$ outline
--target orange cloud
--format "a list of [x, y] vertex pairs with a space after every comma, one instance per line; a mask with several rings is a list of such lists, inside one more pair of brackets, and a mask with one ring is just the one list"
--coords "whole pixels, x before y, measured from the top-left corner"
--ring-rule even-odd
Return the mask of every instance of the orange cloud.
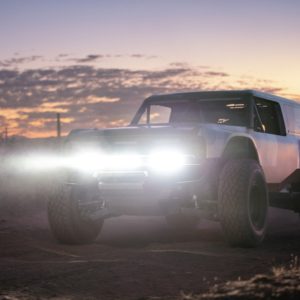
[[[264, 91], [270, 92], [300, 100], [300, 96], [278, 82], [263, 79], [244, 75], [240, 76], [221, 71], [207, 66], [191, 67], [187, 64], [178, 63], [161, 70], [141, 70], [102, 68], [96, 68], [89, 66], [79, 66], [63, 67], [59, 69], [42, 69], [22, 71], [0, 70], [0, 120], [2, 124], [8, 125], [10, 134], [25, 135], [29, 137], [38, 137], [55, 136], [56, 122], [56, 114], [61, 113], [62, 130], [66, 133], [75, 128], [96, 127], [115, 127], [127, 125], [144, 98], [152, 94], [159, 94], [189, 91], [228, 89], [246, 89], [253, 88]], [[161, 118], [158, 114], [156, 118]]]
[[[99, 103], [112, 103], [120, 101], [120, 98], [114, 98], [104, 97], [100, 97], [93, 95], [89, 96], [88, 96], [86, 100], [86, 103], [92, 104]], [[77, 104], [84, 104], [83, 101], [77, 101]]]

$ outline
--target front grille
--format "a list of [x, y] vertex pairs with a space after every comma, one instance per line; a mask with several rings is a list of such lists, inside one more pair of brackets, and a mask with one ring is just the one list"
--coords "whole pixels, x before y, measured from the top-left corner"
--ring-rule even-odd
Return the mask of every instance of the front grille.
[[144, 182], [148, 176], [148, 173], [145, 171], [141, 171], [137, 172], [107, 172], [101, 173], [98, 177], [99, 181], [103, 183], [125, 183], [140, 182]]

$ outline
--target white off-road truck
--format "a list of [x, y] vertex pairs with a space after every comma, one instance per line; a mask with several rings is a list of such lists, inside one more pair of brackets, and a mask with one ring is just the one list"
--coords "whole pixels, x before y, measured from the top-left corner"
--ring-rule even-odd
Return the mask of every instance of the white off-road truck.
[[165, 216], [168, 223], [179, 228], [192, 229], [202, 217], [220, 222], [227, 240], [231, 245], [247, 247], [252, 247], [261, 243], [265, 237], [268, 205], [300, 212], [300, 169], [299, 165], [300, 151], [300, 105], [296, 102], [272, 95], [250, 90], [182, 93], [152, 96], [144, 101], [128, 127], [102, 130], [98, 129], [82, 129], [72, 131], [67, 138], [64, 148], [64, 172], [65, 176], [55, 194], [49, 202], [48, 211], [50, 226], [55, 237], [62, 243], [89, 243], [96, 239], [106, 218], [124, 215], [146, 215]]

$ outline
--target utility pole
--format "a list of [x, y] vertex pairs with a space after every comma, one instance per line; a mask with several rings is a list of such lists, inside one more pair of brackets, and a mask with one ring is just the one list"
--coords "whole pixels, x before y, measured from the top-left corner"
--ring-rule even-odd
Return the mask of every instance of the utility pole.
[[8, 127], [5, 127], [4, 138], [5, 144], [7, 144], [8, 140]]
[[61, 135], [61, 124], [60, 113], [57, 113], [57, 138], [60, 139]]

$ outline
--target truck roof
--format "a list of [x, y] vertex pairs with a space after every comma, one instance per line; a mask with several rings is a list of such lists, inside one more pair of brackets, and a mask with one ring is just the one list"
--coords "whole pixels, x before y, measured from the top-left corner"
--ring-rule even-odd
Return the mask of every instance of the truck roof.
[[253, 96], [268, 100], [284, 103], [292, 105], [300, 105], [300, 103], [295, 100], [292, 100], [271, 94], [255, 90], [228, 90], [210, 91], [188, 92], [168, 94], [152, 95], [144, 101], [155, 101], [177, 99], [188, 98], [192, 99], [196, 97], [205, 99], [222, 98], [236, 97]]

